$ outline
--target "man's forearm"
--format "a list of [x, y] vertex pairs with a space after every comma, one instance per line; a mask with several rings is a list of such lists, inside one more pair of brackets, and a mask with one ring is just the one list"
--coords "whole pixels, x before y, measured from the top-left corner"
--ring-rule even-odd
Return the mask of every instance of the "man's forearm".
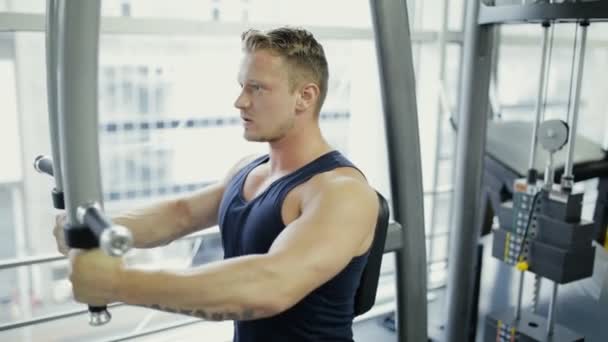
[[134, 237], [134, 247], [139, 248], [149, 248], [166, 244], [180, 237], [201, 229], [211, 227], [217, 224], [217, 215], [224, 188], [222, 182], [218, 182], [189, 195], [178, 199], [165, 201], [152, 205], [122, 213], [113, 219], [115, 223], [123, 225], [130, 229]]
[[187, 234], [193, 230], [190, 214], [188, 208], [180, 200], [171, 200], [124, 212], [117, 216], [112, 218], [113, 222], [127, 227], [132, 233], [134, 240], [134, 247], [139, 248], [149, 248], [164, 245], [179, 237]]
[[272, 316], [284, 310], [282, 289], [284, 282], [277, 273], [273, 271], [272, 264], [267, 255], [251, 255], [208, 264], [201, 267], [180, 272], [148, 271], [127, 268], [122, 276], [117, 299], [128, 304], [148, 307], [165, 311], [179, 313], [211, 320], [249, 320]]

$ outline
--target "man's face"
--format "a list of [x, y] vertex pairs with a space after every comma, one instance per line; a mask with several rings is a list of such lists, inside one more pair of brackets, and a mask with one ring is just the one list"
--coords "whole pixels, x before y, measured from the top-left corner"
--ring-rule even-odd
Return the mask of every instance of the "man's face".
[[248, 53], [243, 58], [238, 76], [238, 81], [242, 89], [234, 104], [240, 111], [244, 127], [244, 136], [248, 141], [269, 142], [281, 139], [294, 126], [295, 118], [295, 106], [298, 92], [290, 93], [288, 68], [282, 57], [274, 55], [270, 52], [265, 50]]

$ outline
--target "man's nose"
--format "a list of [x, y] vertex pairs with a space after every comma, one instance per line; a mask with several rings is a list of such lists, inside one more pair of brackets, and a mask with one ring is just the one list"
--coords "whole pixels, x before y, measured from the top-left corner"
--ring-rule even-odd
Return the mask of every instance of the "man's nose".
[[236, 99], [234, 105], [235, 107], [239, 109], [243, 109], [248, 107], [250, 103], [249, 100], [246, 95], [242, 90], [239, 95]]

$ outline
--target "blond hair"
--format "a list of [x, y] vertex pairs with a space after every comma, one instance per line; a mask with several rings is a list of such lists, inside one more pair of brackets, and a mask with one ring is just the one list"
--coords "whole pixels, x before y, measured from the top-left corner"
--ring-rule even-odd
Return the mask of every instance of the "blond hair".
[[249, 30], [243, 33], [241, 38], [244, 51], [248, 53], [254, 52], [260, 50], [268, 50], [281, 56], [285, 59], [289, 68], [289, 75], [290, 91], [294, 91], [296, 87], [304, 81], [310, 80], [318, 85], [320, 92], [316, 110], [319, 112], [327, 94], [327, 87], [329, 75], [327, 62], [323, 48], [317, 41], [309, 31], [299, 28], [282, 27], [265, 32], [257, 30]]

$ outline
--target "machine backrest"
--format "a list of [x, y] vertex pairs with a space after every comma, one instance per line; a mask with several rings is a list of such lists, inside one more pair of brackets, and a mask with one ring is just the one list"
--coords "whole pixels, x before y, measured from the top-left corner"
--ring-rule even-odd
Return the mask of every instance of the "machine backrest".
[[381, 263], [384, 252], [385, 243], [388, 229], [389, 217], [389, 207], [385, 198], [379, 193], [377, 193], [379, 202], [379, 209], [374, 238], [371, 247], [366, 266], [363, 271], [359, 286], [355, 295], [355, 316], [361, 315], [371, 309], [375, 302], [376, 295], [379, 279]]

